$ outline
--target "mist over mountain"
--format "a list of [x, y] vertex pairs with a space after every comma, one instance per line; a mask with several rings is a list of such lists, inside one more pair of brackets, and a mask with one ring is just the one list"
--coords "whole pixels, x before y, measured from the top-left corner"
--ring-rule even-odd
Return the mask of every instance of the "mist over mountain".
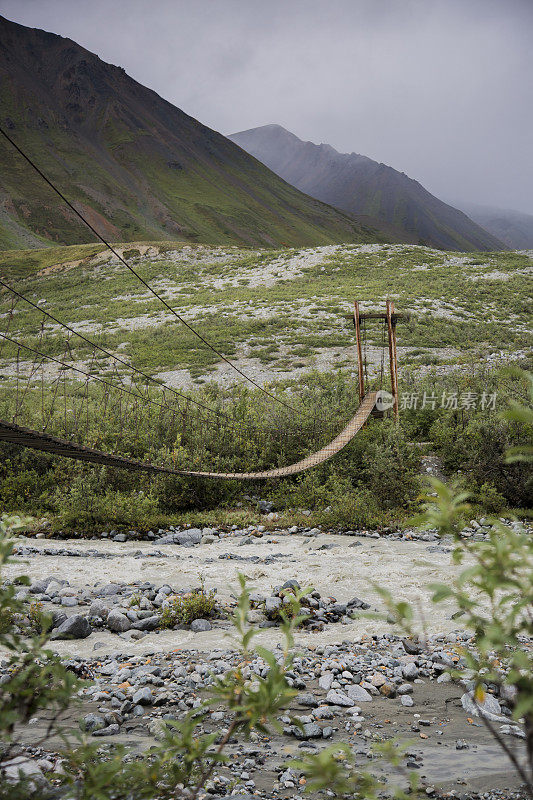
[[229, 138], [298, 189], [342, 210], [351, 214], [366, 214], [400, 228], [418, 243], [444, 249], [469, 251], [506, 249], [506, 245], [470, 219], [466, 214], [436, 198], [418, 182], [391, 167], [355, 153], [340, 153], [328, 144], [317, 144], [303, 141], [279, 125], [272, 124], [232, 134]]
[[[102, 234], [115, 241], [178, 239], [216, 244], [239, 243], [258, 245], [316, 245], [334, 242], [387, 241], [390, 237], [367, 220], [358, 221], [296, 190], [225, 137], [192, 118], [128, 76], [122, 68], [108, 64], [70, 39], [10, 22], [0, 16], [0, 124]], [[91, 233], [1, 136], [2, 179], [0, 189], [0, 248], [41, 246], [47, 243], [70, 244], [94, 240]]]
[[533, 216], [517, 210], [497, 208], [489, 206], [475, 204], [459, 201], [455, 204], [473, 220], [512, 249], [522, 249], [533, 248]]

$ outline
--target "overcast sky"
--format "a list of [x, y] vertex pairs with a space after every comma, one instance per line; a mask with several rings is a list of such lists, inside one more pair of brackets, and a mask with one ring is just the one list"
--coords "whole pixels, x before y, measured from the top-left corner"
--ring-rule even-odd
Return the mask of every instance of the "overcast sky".
[[328, 143], [343, 152], [359, 152], [409, 174], [442, 199], [461, 200], [533, 212], [533, 0], [89, 0], [0, 0], [0, 12], [9, 19], [70, 37], [109, 62], [123, 66], [130, 75], [204, 123], [225, 134], [273, 122], [281, 124], [305, 140]]

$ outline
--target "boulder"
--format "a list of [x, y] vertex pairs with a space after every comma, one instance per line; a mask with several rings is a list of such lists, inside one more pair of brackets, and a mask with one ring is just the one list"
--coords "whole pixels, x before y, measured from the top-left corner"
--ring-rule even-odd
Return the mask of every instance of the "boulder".
[[155, 630], [158, 628], [160, 621], [160, 617], [157, 615], [152, 615], [139, 620], [137, 622], [133, 623], [132, 627], [140, 631], [150, 631]]
[[191, 547], [201, 543], [202, 533], [200, 529], [193, 528], [177, 533], [175, 537], [175, 541], [176, 543], [186, 547]]
[[114, 583], [110, 583], [99, 589], [100, 594], [106, 596], [110, 596], [118, 594], [122, 588], [121, 585]]
[[408, 663], [403, 665], [402, 670], [403, 677], [407, 680], [412, 680], [416, 679], [419, 675], [419, 671], [414, 663]]
[[336, 705], [346, 707], [351, 707], [356, 704], [352, 699], [342, 692], [337, 690], [331, 689], [326, 696], [326, 702], [331, 705]]
[[47, 783], [47, 781], [38, 765], [32, 760], [23, 756], [18, 756], [0, 764], [0, 770], [3, 774], [5, 779], [8, 783], [15, 784], [21, 781], [27, 781], [29, 791], [34, 791], [39, 787], [44, 787]]
[[50, 579], [44, 579], [36, 580], [31, 583], [28, 591], [32, 594], [45, 594], [48, 583], [50, 583]]
[[300, 694], [297, 698], [297, 702], [301, 705], [314, 708], [318, 706], [318, 701], [311, 692], [307, 692]]
[[369, 603], [357, 597], [353, 597], [347, 604], [348, 609], [358, 609], [367, 610], [371, 607]]
[[400, 684], [397, 688], [397, 693], [400, 695], [412, 694], [413, 690], [413, 689], [412, 685], [408, 683]]
[[353, 701], [352, 705], [361, 702], [371, 702], [372, 698], [371, 694], [364, 688], [356, 684], [346, 687], [346, 693], [352, 702]]
[[421, 651], [421, 647], [417, 642], [410, 639], [404, 638], [401, 640], [406, 653], [413, 655], [418, 655]]
[[67, 615], [63, 612], [55, 608], [51, 613], [51, 618], [52, 622], [51, 627], [53, 629], [57, 629], [61, 624], [67, 620]]
[[95, 713], [89, 713], [83, 717], [80, 721], [80, 728], [85, 732], [91, 733], [94, 731], [105, 728], [106, 724], [103, 716], [99, 714]]
[[333, 675], [331, 672], [327, 672], [322, 675], [319, 678], [318, 684], [320, 688], [327, 692], [331, 689], [331, 687], [333, 680]]
[[290, 589], [295, 590], [300, 590], [300, 585], [297, 580], [293, 579], [289, 579], [282, 585], [281, 589], [284, 590]]
[[107, 605], [101, 600], [97, 599], [98, 600], [93, 601], [90, 607], [89, 612], [90, 616], [100, 617], [102, 619], [106, 619], [109, 613], [109, 609]]
[[103, 728], [93, 731], [92, 735], [98, 737], [115, 735], [120, 732], [120, 727], [117, 723], [113, 723]]
[[107, 616], [107, 625], [109, 629], [114, 632], [121, 633], [127, 631], [132, 627], [132, 623], [126, 615], [115, 609], [112, 609]]
[[46, 593], [52, 597], [56, 595], [60, 592], [62, 588], [62, 584], [57, 580], [53, 579], [48, 584], [46, 588]]
[[329, 707], [325, 706], [321, 706], [313, 712], [315, 719], [328, 720], [334, 719], [334, 713]]
[[471, 716], [482, 716], [491, 721], [500, 721], [508, 724], [508, 719], [501, 714], [501, 708], [499, 702], [493, 695], [486, 693], [483, 702], [476, 701], [472, 692], [467, 692], [461, 696], [461, 703], [465, 711]]
[[196, 632], [201, 632], [208, 631], [212, 629], [212, 625], [208, 620], [204, 619], [194, 619], [190, 626], [191, 631]]
[[152, 694], [151, 690], [147, 687], [142, 687], [133, 694], [132, 701], [135, 705], [152, 705]]
[[282, 605], [282, 600], [278, 597], [267, 597], [265, 601], [265, 616], [269, 619], [277, 618]]
[[318, 724], [314, 722], [309, 723], [304, 723], [302, 727], [298, 726], [293, 726], [292, 731], [294, 736], [299, 739], [304, 740], [315, 738], [322, 738], [322, 729]]
[[69, 617], [56, 628], [53, 632], [51, 638], [56, 639], [83, 639], [88, 637], [91, 633], [92, 629], [86, 617], [76, 614]]

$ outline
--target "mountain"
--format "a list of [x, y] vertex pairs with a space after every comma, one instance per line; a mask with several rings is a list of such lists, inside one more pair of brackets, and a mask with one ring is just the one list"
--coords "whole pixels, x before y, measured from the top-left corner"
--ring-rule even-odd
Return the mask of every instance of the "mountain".
[[462, 212], [431, 195], [421, 184], [393, 168], [356, 153], [341, 154], [328, 144], [317, 145], [309, 141], [305, 142], [279, 125], [266, 125], [230, 135], [230, 139], [300, 190], [350, 214], [367, 214], [400, 228], [413, 237], [417, 243], [429, 245], [442, 249], [467, 251], [508, 249], [503, 243], [471, 220]]
[[533, 248], [533, 216], [516, 210], [495, 208], [488, 206], [458, 202], [457, 205], [473, 220], [512, 249], [524, 249]]
[[[357, 220], [296, 190], [221, 134], [213, 131], [129, 77], [123, 69], [106, 63], [68, 38], [16, 24], [0, 17], [0, 124], [102, 234], [114, 241], [177, 239], [217, 244], [282, 245], [316, 245], [337, 242], [389, 241], [386, 225], [379, 232], [366, 220]], [[88, 242], [95, 238], [0, 134], [2, 177], [0, 184], [0, 248], [12, 248]]]

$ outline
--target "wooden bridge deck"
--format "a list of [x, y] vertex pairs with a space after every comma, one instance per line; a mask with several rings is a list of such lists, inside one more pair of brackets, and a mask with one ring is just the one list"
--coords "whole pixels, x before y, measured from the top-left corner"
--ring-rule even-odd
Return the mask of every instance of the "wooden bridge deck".
[[136, 471], [145, 471], [187, 476], [245, 480], [276, 478], [300, 473], [325, 461], [340, 451], [356, 435], [370, 415], [376, 403], [376, 392], [371, 392], [365, 396], [355, 415], [337, 437], [320, 450], [291, 465], [263, 471], [242, 473], [227, 473], [181, 470], [149, 463], [93, 449], [47, 434], [0, 420], [0, 440], [26, 447], [78, 460]]

